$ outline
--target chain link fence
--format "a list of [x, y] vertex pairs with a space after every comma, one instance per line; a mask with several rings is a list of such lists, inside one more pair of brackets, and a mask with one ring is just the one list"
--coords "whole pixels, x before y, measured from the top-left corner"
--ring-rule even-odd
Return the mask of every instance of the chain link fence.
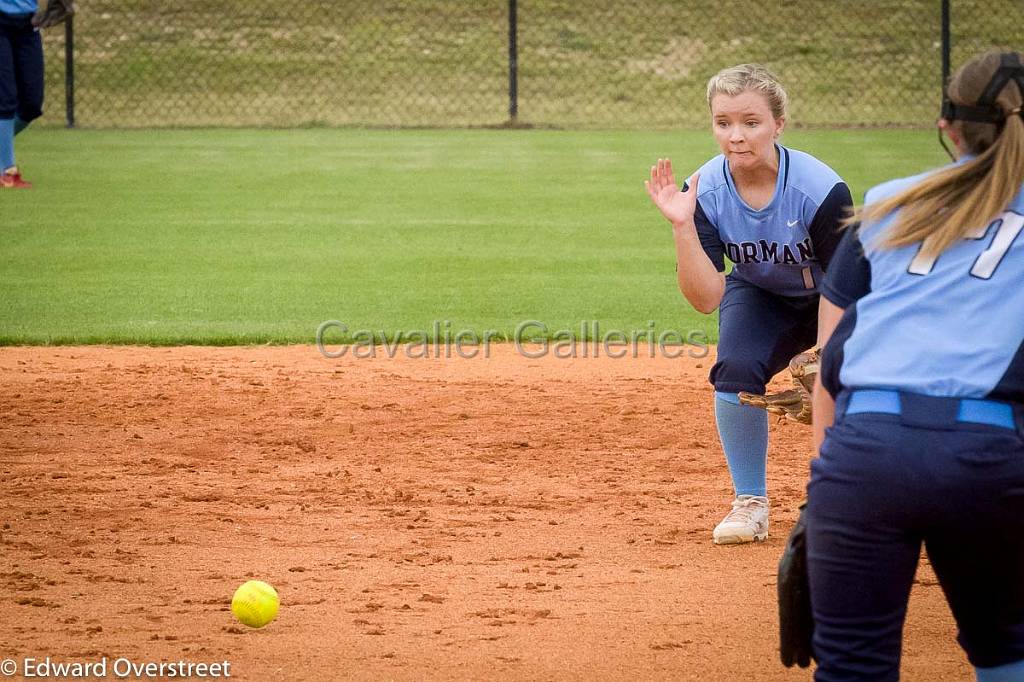
[[[721, 67], [751, 61], [764, 62], [778, 74], [791, 94], [790, 123], [799, 126], [922, 126], [934, 121], [940, 99], [942, 0], [781, 0], [757, 6], [744, 0], [692, 0], [688, 3], [551, 0], [404, 0], [347, 0], [295, 3], [258, 0], [78, 0], [74, 28], [74, 107], [76, 124], [83, 127], [312, 126], [439, 127], [500, 126], [510, 123], [510, 4], [516, 4], [517, 123], [539, 127], [645, 129], [698, 128], [706, 125], [705, 83]], [[1024, 49], [1024, 0], [949, 0], [953, 67], [987, 47]], [[44, 123], [62, 125], [65, 114], [65, 36], [59, 28], [46, 32], [48, 104]]]

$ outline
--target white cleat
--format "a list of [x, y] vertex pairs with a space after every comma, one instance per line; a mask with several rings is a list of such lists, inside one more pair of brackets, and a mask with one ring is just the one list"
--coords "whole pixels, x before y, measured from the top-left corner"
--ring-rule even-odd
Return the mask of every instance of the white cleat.
[[732, 503], [732, 509], [716, 527], [713, 532], [713, 543], [718, 544], [737, 544], [766, 540], [768, 533], [769, 502], [766, 496], [739, 495]]

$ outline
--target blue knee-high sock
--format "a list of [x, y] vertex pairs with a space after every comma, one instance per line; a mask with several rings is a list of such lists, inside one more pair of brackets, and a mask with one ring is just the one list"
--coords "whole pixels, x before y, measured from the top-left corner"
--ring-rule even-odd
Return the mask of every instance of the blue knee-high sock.
[[24, 120], [19, 117], [21, 116], [16, 116], [14, 120], [14, 125], [13, 134], [16, 136], [26, 128], [29, 126], [30, 122]]
[[978, 682], [1018, 682], [1024, 679], [1024, 660], [1017, 662], [992, 668], [976, 668], [976, 677]]
[[0, 119], [0, 172], [15, 165], [14, 156], [14, 118], [10, 119]]
[[715, 392], [715, 414], [720, 437], [734, 485], [736, 495], [749, 495], [762, 496], [766, 495], [766, 461], [768, 438], [768, 420], [767, 413], [760, 409], [740, 404], [736, 393]]

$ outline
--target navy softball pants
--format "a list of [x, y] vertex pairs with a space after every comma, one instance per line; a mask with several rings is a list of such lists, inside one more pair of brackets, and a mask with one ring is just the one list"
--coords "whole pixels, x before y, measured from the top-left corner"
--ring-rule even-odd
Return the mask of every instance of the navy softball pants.
[[786, 297], [771, 293], [730, 274], [726, 280], [726, 287], [719, 309], [719, 340], [716, 362], [710, 372], [709, 379], [717, 391], [729, 393], [744, 391], [761, 394], [774, 375], [787, 367], [793, 356], [815, 345], [817, 332], [818, 295]]
[[16, 16], [0, 13], [0, 119], [12, 119], [16, 115], [24, 121], [29, 122], [41, 116], [44, 92], [44, 57], [40, 33], [31, 26], [31, 15]]
[[961, 400], [894, 393], [898, 407], [890, 413], [846, 413], [851, 397], [846, 391], [837, 400], [835, 425], [829, 429], [819, 458], [813, 461], [806, 514], [809, 575], [815, 630], [813, 645], [819, 664], [814, 679], [826, 682], [898, 680], [904, 616], [923, 544], [958, 625], [958, 641], [975, 667], [996, 667], [1024, 659], [1024, 421], [1020, 407], [1001, 406], [1013, 411], [1003, 426], [964, 421]]

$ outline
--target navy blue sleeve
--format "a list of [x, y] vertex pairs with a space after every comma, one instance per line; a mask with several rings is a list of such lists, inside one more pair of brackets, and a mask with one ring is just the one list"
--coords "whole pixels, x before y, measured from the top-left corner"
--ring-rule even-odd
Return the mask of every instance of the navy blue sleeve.
[[840, 181], [832, 189], [825, 199], [820, 205], [809, 228], [809, 232], [816, 256], [823, 270], [827, 272], [836, 249], [843, 235], [842, 222], [850, 213], [853, 205], [851, 193], [847, 185]]
[[845, 344], [852, 334], [855, 328], [857, 320], [857, 310], [855, 306], [847, 307], [826, 345], [822, 348], [819, 367], [819, 375], [823, 386], [834, 399], [838, 396], [842, 388], [840, 375], [845, 355]]
[[842, 238], [835, 252], [821, 287], [821, 293], [831, 302], [844, 310], [871, 291], [871, 272], [870, 263], [866, 257], [859, 236], [859, 223], [845, 229]]
[[699, 240], [706, 254], [719, 273], [725, 271], [724, 253], [725, 249], [717, 228], [709, 221], [698, 200], [695, 211], [694, 220]]

